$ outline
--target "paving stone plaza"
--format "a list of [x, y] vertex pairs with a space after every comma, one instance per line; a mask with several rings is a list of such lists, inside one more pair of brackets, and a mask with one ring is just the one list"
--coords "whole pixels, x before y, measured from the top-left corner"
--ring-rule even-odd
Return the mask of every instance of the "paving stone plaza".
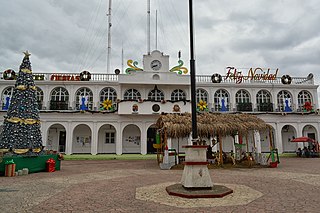
[[180, 182], [183, 170], [160, 170], [155, 160], [145, 160], [127, 161], [121, 160], [99, 161], [63, 161], [61, 170], [53, 173], [36, 173], [25, 176], [11, 177], [0, 177], [0, 213], [11, 212], [95, 212], [169, 212], [173, 213], [180, 212], [320, 212], [320, 158], [282, 158], [278, 168], [251, 168], [213, 169], [209, 170], [214, 184], [224, 185], [233, 189], [234, 193], [221, 198], [191, 199], [182, 198], [168, 195], [165, 190], [166, 186]]

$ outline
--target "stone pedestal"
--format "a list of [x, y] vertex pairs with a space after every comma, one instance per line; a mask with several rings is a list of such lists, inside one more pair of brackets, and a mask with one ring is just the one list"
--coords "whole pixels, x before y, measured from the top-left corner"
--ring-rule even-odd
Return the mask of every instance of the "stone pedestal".
[[186, 156], [184, 164], [185, 164], [184, 169], [182, 176], [181, 183], [183, 187], [188, 188], [209, 188], [213, 187], [213, 185], [207, 166], [206, 152], [208, 146], [198, 145], [190, 145], [182, 147], [185, 148], [186, 152]]

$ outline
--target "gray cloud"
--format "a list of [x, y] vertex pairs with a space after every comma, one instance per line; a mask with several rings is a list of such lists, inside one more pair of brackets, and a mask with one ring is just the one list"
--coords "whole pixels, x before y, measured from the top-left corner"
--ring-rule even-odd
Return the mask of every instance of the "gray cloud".
[[[197, 74], [211, 74], [217, 72], [224, 74], [226, 66], [245, 67], [266, 67], [279, 68], [282, 74], [305, 76], [312, 72], [316, 75], [320, 67], [320, 31], [318, 26], [320, 3], [316, 0], [303, 1], [299, 0], [282, 0], [276, 1], [264, 0], [248, 1], [224, 0], [216, 1], [202, 0], [194, 2], [194, 13]], [[33, 54], [31, 60], [34, 72], [79, 72], [85, 69], [101, 73], [106, 72], [107, 22], [107, 1], [99, 0], [86, 0], [82, 1], [72, 0], [13, 0], [9, 1], [1, 0], [0, 43], [1, 47], [0, 62], [0, 71], [9, 68], [18, 69], [23, 56], [21, 52], [27, 49]], [[136, 60], [142, 65], [142, 55], [147, 52], [146, 35], [146, 1], [136, 0], [119, 0], [113, 1], [112, 32], [112, 48], [111, 69], [126, 67], [126, 59]], [[161, 0], [151, 0], [152, 15], [151, 24], [151, 49], [155, 49], [155, 10], [158, 10], [158, 49], [171, 57], [170, 66], [176, 65], [178, 60], [177, 51], [182, 50], [182, 58], [189, 67], [189, 48], [188, 5], [187, 1]], [[121, 59], [122, 49], [124, 53], [124, 60]]]

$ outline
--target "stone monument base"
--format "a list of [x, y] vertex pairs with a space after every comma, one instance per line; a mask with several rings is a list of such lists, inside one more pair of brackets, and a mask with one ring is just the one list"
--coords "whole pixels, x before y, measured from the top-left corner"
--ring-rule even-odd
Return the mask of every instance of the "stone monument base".
[[185, 198], [221, 198], [234, 192], [233, 191], [233, 190], [225, 186], [219, 185], [213, 185], [213, 187], [203, 188], [187, 188], [185, 187], [181, 184], [176, 184], [166, 187], [166, 192], [170, 195], [177, 196]]

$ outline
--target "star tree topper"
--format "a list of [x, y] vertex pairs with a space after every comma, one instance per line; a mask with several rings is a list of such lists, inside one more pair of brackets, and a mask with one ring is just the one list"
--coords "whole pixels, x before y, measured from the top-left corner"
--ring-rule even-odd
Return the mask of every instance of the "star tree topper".
[[29, 57], [31, 55], [28, 51], [27, 49], [25, 52], [23, 52], [25, 55], [25, 57]]

